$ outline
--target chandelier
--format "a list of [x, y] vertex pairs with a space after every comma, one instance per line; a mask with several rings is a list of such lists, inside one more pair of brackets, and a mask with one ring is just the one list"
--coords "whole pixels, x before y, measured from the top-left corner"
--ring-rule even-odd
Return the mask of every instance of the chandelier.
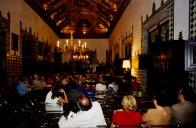
[[73, 34], [74, 32], [72, 29], [70, 32], [71, 37], [70, 35], [70, 39], [66, 39], [64, 42], [63, 40], [60, 44], [60, 41], [57, 41], [57, 47], [65, 54], [69, 54], [71, 55], [71, 59], [77, 61], [81, 61], [90, 59], [89, 58], [88, 53], [87, 44], [86, 42], [82, 43], [81, 40], [76, 40], [73, 38]]

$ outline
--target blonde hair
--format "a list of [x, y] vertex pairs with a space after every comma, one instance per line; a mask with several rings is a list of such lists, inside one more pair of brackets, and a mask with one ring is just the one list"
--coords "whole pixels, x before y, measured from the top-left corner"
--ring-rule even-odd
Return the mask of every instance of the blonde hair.
[[125, 95], [122, 100], [122, 102], [121, 102], [124, 109], [127, 110], [136, 110], [137, 109], [137, 105], [135, 97], [134, 97], [131, 95]]

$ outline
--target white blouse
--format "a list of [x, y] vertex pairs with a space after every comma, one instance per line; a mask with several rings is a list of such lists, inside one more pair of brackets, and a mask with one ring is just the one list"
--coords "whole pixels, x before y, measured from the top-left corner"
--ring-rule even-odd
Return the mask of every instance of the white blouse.
[[59, 104], [58, 101], [60, 97], [54, 97], [56, 98], [52, 99], [52, 91], [49, 91], [46, 97], [45, 102], [45, 110], [49, 112], [63, 112], [63, 105]]

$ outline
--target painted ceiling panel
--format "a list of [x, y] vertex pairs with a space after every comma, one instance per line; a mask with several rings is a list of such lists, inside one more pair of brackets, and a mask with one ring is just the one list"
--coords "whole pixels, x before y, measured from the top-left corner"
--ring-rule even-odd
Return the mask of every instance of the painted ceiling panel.
[[28, 5], [37, 13], [38, 13], [43, 20], [47, 23], [60, 38], [69, 38], [70, 36], [70, 31], [74, 31], [74, 38], [108, 38], [127, 6], [131, 0], [25, 0]]

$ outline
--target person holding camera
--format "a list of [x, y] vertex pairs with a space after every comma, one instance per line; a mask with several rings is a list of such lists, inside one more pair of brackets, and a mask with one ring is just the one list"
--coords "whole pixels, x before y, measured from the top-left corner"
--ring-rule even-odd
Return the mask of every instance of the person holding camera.
[[54, 85], [54, 87], [47, 93], [45, 101], [45, 107], [46, 111], [61, 112], [63, 112], [63, 105], [67, 103], [69, 103], [69, 102], [66, 92], [62, 89], [60, 85]]

